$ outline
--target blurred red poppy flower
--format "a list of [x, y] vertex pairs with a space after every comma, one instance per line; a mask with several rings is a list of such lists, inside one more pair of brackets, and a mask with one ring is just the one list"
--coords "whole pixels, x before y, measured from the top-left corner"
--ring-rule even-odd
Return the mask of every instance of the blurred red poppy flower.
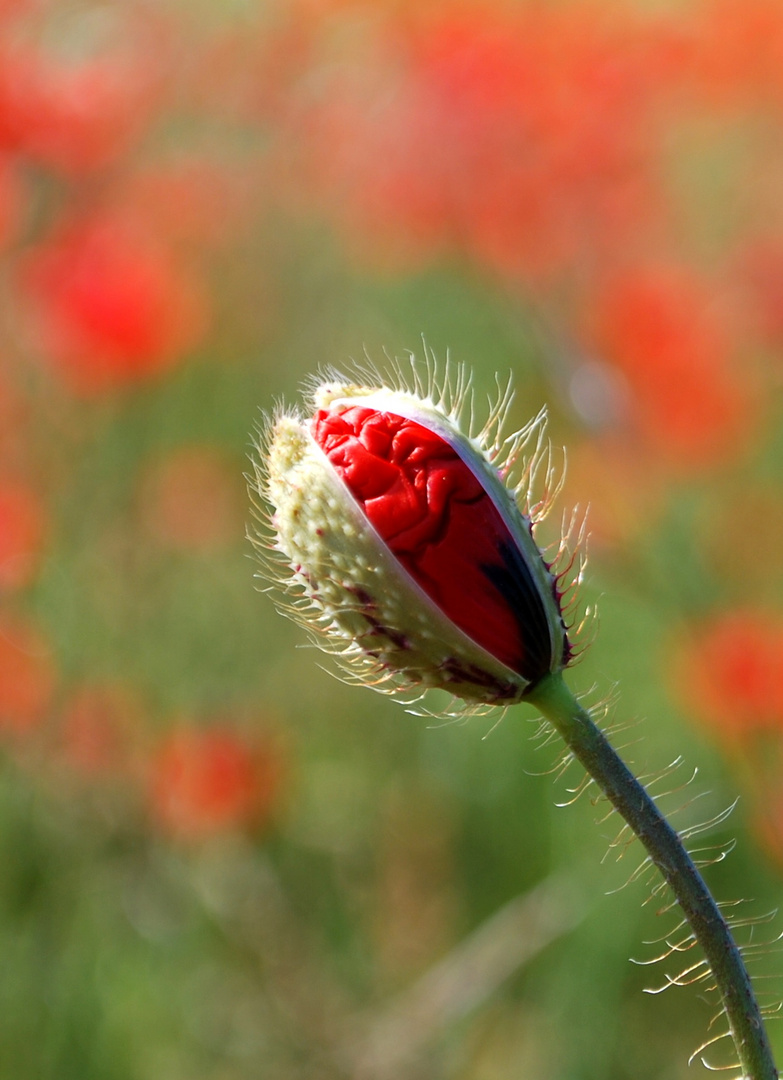
[[149, 39], [142, 50], [113, 47], [111, 52], [76, 63], [32, 47], [5, 47], [0, 52], [0, 145], [57, 172], [77, 177], [114, 163], [132, 147], [146, 130], [159, 95], [160, 79], [157, 60]]
[[254, 744], [225, 725], [206, 729], [183, 728], [167, 736], [155, 751], [149, 767], [149, 803], [154, 822], [167, 834], [186, 840], [202, 839], [223, 831], [257, 826], [267, 818], [278, 796], [281, 770], [277, 749], [270, 744]]
[[632, 265], [608, 280], [591, 299], [589, 316], [591, 344], [602, 358], [620, 368], [632, 393], [632, 419], [641, 434], [669, 464], [710, 465], [734, 453], [753, 428], [758, 415], [752, 371], [746, 366], [741, 372], [735, 362], [735, 328], [711, 285], [682, 264]]
[[0, 734], [25, 735], [39, 726], [44, 719], [51, 704], [55, 685], [55, 669], [51, 650], [42, 633], [33, 623], [14, 616], [2, 616], [0, 620]]
[[18, 480], [0, 477], [0, 590], [20, 588], [30, 583], [37, 567], [46, 527], [46, 515], [41, 498], [29, 485]]
[[658, 173], [652, 166], [656, 145], [652, 112], [665, 89], [671, 64], [663, 32], [629, 18], [602, 17], [593, 9], [534, 7], [519, 13], [473, 5], [439, 5], [416, 16], [381, 24], [389, 31], [363, 46], [367, 69], [352, 63], [308, 114], [306, 145], [313, 153], [313, 183], [334, 195], [345, 220], [358, 236], [369, 231], [365, 246], [370, 255], [379, 233], [395, 247], [428, 254], [449, 248], [461, 250], [515, 281], [541, 280], [574, 269], [575, 260], [594, 262], [599, 252], [627, 247], [628, 233], [658, 219], [661, 200]]
[[783, 731], [783, 621], [762, 610], [742, 609], [719, 615], [697, 628], [691, 640], [682, 647], [676, 664], [678, 693], [701, 722], [718, 737], [732, 740], [748, 740], [762, 732]]
[[207, 325], [208, 307], [205, 291], [189, 267], [185, 266], [167, 246], [120, 216], [101, 216], [66, 227], [26, 253], [19, 270], [19, 287], [26, 304], [32, 331], [52, 364], [56, 365], [77, 392], [94, 393], [141, 382], [175, 365], [200, 339]]

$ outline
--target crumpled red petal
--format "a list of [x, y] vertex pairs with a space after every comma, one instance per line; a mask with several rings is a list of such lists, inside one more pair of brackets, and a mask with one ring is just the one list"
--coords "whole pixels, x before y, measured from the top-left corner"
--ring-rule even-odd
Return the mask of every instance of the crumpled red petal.
[[432, 601], [460, 629], [500, 661], [532, 682], [551, 669], [552, 649], [546, 613], [539, 590], [512, 535], [487, 491], [453, 446], [434, 431], [406, 417], [361, 405], [336, 404], [317, 412], [312, 423], [313, 436], [360, 505], [380, 537]]

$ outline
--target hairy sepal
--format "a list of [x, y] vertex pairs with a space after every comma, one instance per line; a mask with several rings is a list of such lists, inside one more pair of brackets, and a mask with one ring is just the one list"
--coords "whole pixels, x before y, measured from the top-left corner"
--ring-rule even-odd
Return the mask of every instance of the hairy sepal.
[[[346, 383], [335, 382], [323, 384], [313, 390], [313, 404], [316, 410], [342, 405], [360, 405], [401, 416], [433, 431], [451, 446], [488, 494], [515, 543], [542, 599], [546, 611], [553, 670], [566, 664], [570, 656], [570, 647], [561, 611], [557, 579], [534, 540], [531, 518], [521, 511], [518, 502], [519, 492], [517, 488], [509, 488], [502, 480], [496, 449], [483, 445], [482, 441], [465, 434], [448, 415], [426, 400], [407, 393], [386, 388], [374, 389]], [[521, 435], [523, 441], [536, 436], [541, 444], [546, 418], [542, 411]]]
[[[296, 416], [282, 415], [273, 423], [268, 442], [266, 471], [257, 477], [259, 493], [272, 505], [272, 546], [278, 557], [277, 582], [286, 588], [280, 605], [308, 629], [322, 648], [336, 655], [349, 674], [383, 692], [424, 691], [432, 687], [444, 689], [472, 704], [509, 704], [523, 699], [529, 683], [478, 645], [445, 617], [390, 552], [309, 432], [309, 425]], [[264, 548], [263, 539], [256, 537], [257, 546]], [[278, 563], [285, 562], [288, 575]]]

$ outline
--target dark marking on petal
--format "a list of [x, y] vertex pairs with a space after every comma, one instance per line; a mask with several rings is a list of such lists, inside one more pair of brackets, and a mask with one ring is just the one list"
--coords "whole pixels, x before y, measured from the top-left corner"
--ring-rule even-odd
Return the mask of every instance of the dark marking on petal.
[[515, 669], [533, 685], [550, 671], [552, 666], [552, 647], [549, 621], [539, 587], [519, 549], [514, 545], [504, 542], [499, 545], [500, 564], [482, 564], [481, 569], [491, 583], [503, 596], [517, 623], [523, 650]]

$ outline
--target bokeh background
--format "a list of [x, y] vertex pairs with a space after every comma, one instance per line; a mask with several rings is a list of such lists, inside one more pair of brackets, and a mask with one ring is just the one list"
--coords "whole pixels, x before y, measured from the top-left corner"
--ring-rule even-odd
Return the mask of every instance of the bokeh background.
[[[740, 797], [732, 816], [695, 844], [737, 848], [708, 872], [717, 894], [745, 918], [774, 910], [783, 891], [783, 423], [783, 7], [778, 0], [122, 0], [4, 0], [0, 13], [0, 1068], [12, 1080], [508, 1080], [675, 1080], [704, 1072], [686, 1064], [715, 1011], [699, 985], [648, 996], [694, 956], [644, 968], [674, 923], [634, 874], [639, 851], [610, 843], [620, 827], [588, 793], [567, 806], [579, 775], [556, 776], [557, 746], [540, 746], [532, 712], [439, 726], [332, 678], [255, 585], [243, 475], [258, 415], [320, 365], [431, 350], [472, 366], [480, 399], [513, 374], [517, 425], [548, 404], [553, 442], [569, 448], [564, 507], [590, 504], [591, 558], [581, 603], [600, 606], [598, 638], [571, 675], [577, 689], [617, 698], [609, 717], [635, 766], [647, 776], [683, 758], [659, 787], [684, 824], [713, 818]], [[781, 932], [776, 921], [739, 933], [761, 943]], [[768, 1002], [783, 992], [774, 977], [758, 986]], [[761, 975], [783, 972], [783, 958], [770, 954]]]

